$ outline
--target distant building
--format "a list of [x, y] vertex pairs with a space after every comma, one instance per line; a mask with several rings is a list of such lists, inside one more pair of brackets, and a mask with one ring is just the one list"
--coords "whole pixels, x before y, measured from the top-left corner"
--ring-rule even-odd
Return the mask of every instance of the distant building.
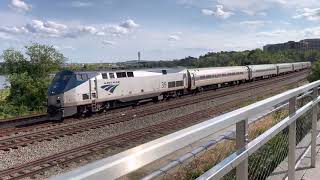
[[305, 43], [307, 45], [307, 49], [320, 49], [320, 39], [306, 39], [301, 41], [299, 41]]
[[292, 49], [301, 50], [320, 50], [320, 39], [305, 39], [298, 42], [293, 41], [289, 41], [285, 43], [274, 44], [270, 44], [263, 47], [263, 50], [266, 51], [274, 52], [276, 51], [280, 51]]

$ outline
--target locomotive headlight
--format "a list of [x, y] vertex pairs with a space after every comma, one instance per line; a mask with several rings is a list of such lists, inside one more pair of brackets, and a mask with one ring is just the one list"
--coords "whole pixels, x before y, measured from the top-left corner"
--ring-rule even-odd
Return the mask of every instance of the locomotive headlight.
[[60, 102], [60, 97], [58, 95], [57, 99], [57, 103], [60, 104], [61, 100]]

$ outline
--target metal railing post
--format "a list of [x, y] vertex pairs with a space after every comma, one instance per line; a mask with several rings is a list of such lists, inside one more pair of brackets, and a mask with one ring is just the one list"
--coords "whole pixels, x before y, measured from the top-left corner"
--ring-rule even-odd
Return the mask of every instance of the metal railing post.
[[[312, 109], [312, 122], [311, 139], [311, 167], [316, 167], [316, 146], [317, 128], [317, 118], [318, 104], [315, 104]], [[318, 87], [314, 87], [316, 88], [313, 88], [313, 100], [316, 100], [318, 96]]]
[[[237, 123], [236, 124], [236, 149], [238, 150], [246, 146], [247, 142], [248, 123], [248, 120], [243, 120]], [[247, 159], [243, 161], [236, 167], [236, 179], [239, 180], [248, 180], [248, 159]]]
[[[295, 178], [295, 162], [296, 144], [296, 120], [289, 125], [289, 133], [288, 137], [289, 142], [288, 149], [289, 147], [288, 158], [288, 179], [290, 180], [294, 180]], [[296, 110], [296, 97], [292, 97], [289, 101], [289, 116], [291, 117], [295, 114]]]

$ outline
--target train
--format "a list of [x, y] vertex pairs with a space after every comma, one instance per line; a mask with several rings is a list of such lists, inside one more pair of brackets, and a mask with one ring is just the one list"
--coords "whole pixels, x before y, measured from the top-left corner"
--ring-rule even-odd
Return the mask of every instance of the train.
[[47, 111], [51, 120], [62, 120], [66, 117], [77, 115], [90, 114], [100, 111], [104, 111], [121, 106], [138, 104], [144, 101], [159, 101], [170, 98], [203, 91], [209, 89], [214, 89], [235, 84], [238, 84], [272, 77], [311, 68], [311, 62], [297, 62], [295, 63], [270, 64], [239, 66], [219, 67], [184, 69], [156, 69], [136, 70], [94, 71], [87, 72], [79, 71], [63, 70], [56, 73], [48, 89], [48, 94]]

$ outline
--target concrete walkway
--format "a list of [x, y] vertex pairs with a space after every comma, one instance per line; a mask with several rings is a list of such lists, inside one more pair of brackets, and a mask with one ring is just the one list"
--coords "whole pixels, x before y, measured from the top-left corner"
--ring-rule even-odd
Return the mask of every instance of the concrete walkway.
[[[296, 169], [295, 179], [300, 180], [320, 180], [320, 137], [317, 138], [317, 151], [316, 164], [316, 168], [311, 168], [311, 161], [310, 156], [311, 158], [310, 142], [310, 134], [308, 134], [297, 147], [296, 152], [296, 157], [301, 160], [299, 160], [296, 164], [297, 164]], [[275, 170], [268, 178], [268, 180], [286, 180], [287, 178], [287, 159], [285, 159]]]
[[298, 167], [296, 169], [296, 179], [303, 180], [320, 180], [320, 138], [318, 138], [317, 141], [317, 151], [316, 162], [316, 166], [315, 168], [311, 168], [311, 154], [310, 147], [308, 150], [305, 155], [301, 160]]

